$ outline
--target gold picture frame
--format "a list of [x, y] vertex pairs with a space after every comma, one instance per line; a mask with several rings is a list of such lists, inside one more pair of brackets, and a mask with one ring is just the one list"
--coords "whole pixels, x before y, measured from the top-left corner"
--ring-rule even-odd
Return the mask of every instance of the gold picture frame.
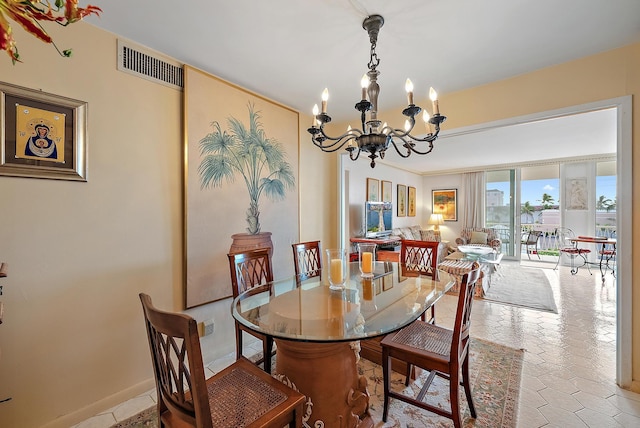
[[380, 201], [379, 186], [379, 180], [372, 178], [367, 178], [366, 181], [367, 188], [366, 193], [366, 201], [378, 202]]
[[381, 181], [382, 187], [382, 202], [392, 202], [392, 182], [390, 181], [383, 180]]
[[407, 212], [407, 186], [399, 184], [397, 186], [397, 217], [405, 217]]
[[0, 175], [20, 177], [80, 181], [87, 181], [86, 129], [87, 125], [87, 102], [77, 100], [0, 82]]
[[408, 216], [411, 217], [415, 217], [416, 215], [416, 188], [409, 185], [408, 190]]
[[433, 214], [442, 214], [444, 221], [457, 221], [457, 189], [444, 189], [440, 190], [432, 190], [432, 204]]

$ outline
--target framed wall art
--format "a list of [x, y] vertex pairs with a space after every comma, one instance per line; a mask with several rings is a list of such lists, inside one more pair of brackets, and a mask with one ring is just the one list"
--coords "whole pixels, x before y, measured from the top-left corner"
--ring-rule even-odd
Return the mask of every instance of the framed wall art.
[[378, 202], [380, 201], [379, 188], [379, 179], [367, 178], [366, 183], [367, 187], [366, 196], [366, 201]]
[[567, 196], [566, 210], [588, 210], [587, 178], [567, 178], [565, 181], [565, 193]]
[[416, 188], [409, 185], [408, 190], [408, 216], [411, 217], [415, 217], [416, 215]]
[[407, 210], [407, 189], [406, 185], [397, 184], [397, 217], [405, 217]]
[[86, 149], [87, 103], [77, 100], [0, 82], [0, 175], [10, 176], [80, 181], [86, 181]]
[[291, 246], [284, 243], [299, 242], [299, 196], [298, 187], [299, 113], [289, 108], [195, 68], [185, 66], [184, 110], [185, 130], [185, 214], [185, 306], [189, 308], [232, 297], [227, 253], [263, 247], [272, 248], [272, 269], [283, 277], [294, 275], [294, 270], [291, 261]]
[[392, 202], [392, 183], [393, 182], [389, 181], [382, 180], [382, 202]]
[[457, 189], [445, 189], [441, 190], [432, 190], [432, 208], [434, 214], [442, 214], [444, 221], [457, 221]]

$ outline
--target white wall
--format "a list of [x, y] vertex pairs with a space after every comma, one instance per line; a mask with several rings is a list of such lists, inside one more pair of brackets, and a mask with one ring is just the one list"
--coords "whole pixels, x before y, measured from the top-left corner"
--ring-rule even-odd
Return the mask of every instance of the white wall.
[[433, 211], [432, 206], [432, 190], [451, 189], [457, 189], [457, 194], [458, 210], [457, 215], [458, 221], [447, 221], [439, 227], [441, 234], [441, 240], [453, 243], [458, 236], [459, 238], [462, 227], [462, 209], [465, 196], [465, 190], [463, 186], [463, 174], [449, 174], [451, 175], [431, 176], [426, 176], [422, 178], [422, 183], [423, 193], [422, 197], [425, 202], [425, 207], [424, 214], [427, 221], [430, 215]]
[[[393, 228], [416, 225], [420, 225], [426, 228], [430, 212], [425, 212], [431, 204], [431, 200], [425, 200], [424, 196], [422, 176], [377, 162], [375, 168], [371, 168], [369, 159], [365, 157], [352, 162], [346, 153], [340, 156], [343, 171], [347, 173], [348, 180], [345, 184], [347, 190], [348, 198], [346, 202], [348, 230], [346, 236], [351, 237], [360, 236], [364, 229], [364, 210], [366, 199], [366, 186], [367, 178], [372, 178], [380, 180], [392, 181], [392, 199], [394, 207]], [[397, 184], [416, 187], [416, 216], [412, 217], [407, 216], [397, 217]]]

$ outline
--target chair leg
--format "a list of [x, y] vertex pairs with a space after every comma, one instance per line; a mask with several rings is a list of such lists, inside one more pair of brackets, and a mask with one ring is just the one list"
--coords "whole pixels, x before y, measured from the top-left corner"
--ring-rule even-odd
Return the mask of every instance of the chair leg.
[[265, 373], [271, 374], [272, 353], [273, 347], [273, 338], [270, 336], [266, 336], [263, 341], [263, 365]]
[[236, 339], [236, 360], [240, 359], [242, 355], [242, 347], [243, 349], [242, 342], [242, 336], [243, 334], [236, 321], [235, 325]]
[[384, 391], [384, 395], [383, 414], [382, 418], [383, 422], [387, 421], [388, 414], [389, 396], [391, 379], [391, 358], [389, 357], [389, 353], [387, 349], [383, 347], [382, 352], [382, 360]]
[[460, 383], [459, 376], [459, 370], [454, 370], [450, 375], [450, 395], [451, 409], [452, 419], [454, 423], [454, 428], [462, 428], [462, 416], [460, 412], [460, 408], [459, 387]]
[[462, 364], [462, 372], [463, 384], [468, 405], [470, 412], [472, 418], [476, 419], [476, 412], [471, 393], [471, 389], [469, 371], [469, 358], [468, 352]]

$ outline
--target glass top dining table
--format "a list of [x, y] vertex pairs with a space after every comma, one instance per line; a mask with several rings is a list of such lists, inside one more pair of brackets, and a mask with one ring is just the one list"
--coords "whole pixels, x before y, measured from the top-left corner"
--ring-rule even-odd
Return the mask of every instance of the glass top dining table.
[[277, 338], [297, 341], [326, 342], [351, 341], [380, 336], [399, 329], [416, 320], [454, 285], [455, 280], [445, 271], [437, 271], [436, 279], [407, 269], [401, 264], [394, 262], [375, 262], [374, 278], [362, 278], [356, 261], [349, 264], [349, 275], [343, 290], [331, 290], [327, 281], [328, 271], [320, 276], [308, 279], [297, 286], [295, 278], [288, 278], [246, 291], [234, 299], [232, 306], [233, 317], [248, 328]]
[[331, 290], [327, 280], [330, 272], [324, 270], [319, 277], [310, 278], [298, 285], [295, 277], [280, 280], [246, 291], [235, 298], [232, 304], [232, 315], [239, 322], [251, 329], [273, 337], [277, 347], [275, 377], [303, 393], [307, 398], [303, 421], [303, 426], [345, 426], [363, 428], [372, 428], [375, 424], [369, 412], [369, 395], [367, 391], [367, 379], [359, 374], [357, 368], [361, 340], [383, 335], [398, 330], [416, 320], [451, 288], [456, 281], [445, 271], [438, 271], [435, 279], [407, 269], [401, 264], [394, 262], [376, 262], [373, 278], [362, 278], [357, 261], [349, 264], [347, 281], [343, 290]]

